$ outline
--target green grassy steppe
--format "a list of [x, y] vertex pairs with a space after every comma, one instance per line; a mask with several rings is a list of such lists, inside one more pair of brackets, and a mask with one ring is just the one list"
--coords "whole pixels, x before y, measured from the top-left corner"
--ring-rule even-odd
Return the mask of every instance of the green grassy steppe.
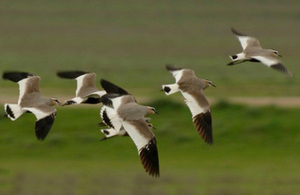
[[[297, 0], [279, 1], [178, 1], [55, 1], [1, 1], [0, 10], [0, 71], [11, 70], [20, 70], [32, 72], [42, 77], [41, 90], [45, 96], [56, 96], [64, 100], [73, 96], [76, 82], [57, 78], [55, 74], [57, 70], [70, 70], [77, 69], [97, 72], [97, 80], [104, 78], [122, 86], [136, 96], [138, 101], [155, 107], [160, 114], [151, 118], [158, 143], [161, 177], [157, 179], [149, 177], [143, 169], [132, 141], [128, 138], [122, 137], [100, 142], [101, 133], [98, 126], [100, 105], [90, 106], [77, 106], [58, 108], [58, 115], [50, 133], [44, 142], [38, 142], [34, 136], [34, 115], [26, 114], [14, 122], [6, 118], [0, 118], [0, 194], [182, 194], [296, 194], [300, 190], [299, 149], [300, 145], [299, 118], [300, 108], [278, 108], [273, 106], [255, 107], [230, 104], [220, 100], [235, 96], [252, 97], [296, 97], [300, 95], [299, 36], [300, 4]], [[218, 87], [205, 90], [206, 95], [220, 101], [212, 106], [214, 143], [211, 147], [202, 141], [193, 126], [189, 110], [182, 102], [182, 97], [178, 94], [166, 97], [160, 90], [162, 84], [173, 83], [174, 80], [164, 67], [168, 63], [194, 69], [199, 77], [212, 80]], [[240, 52], [242, 48], [230, 31], [230, 27], [234, 27], [243, 32], [259, 39], [263, 47], [277, 49], [283, 56], [282, 61], [295, 76], [291, 79], [258, 63], [247, 63], [231, 67], [225, 66], [229, 60], [228, 55]], [[17, 101], [18, 86], [10, 81], [0, 80], [0, 103]]]
[[297, 155], [300, 143], [299, 122], [294, 116], [300, 113], [300, 109], [288, 109], [272, 107], [255, 108], [229, 104], [221, 102], [212, 107], [214, 127], [214, 144], [210, 146], [204, 143], [194, 128], [187, 108], [179, 102], [165, 101], [151, 102], [149, 105], [157, 107], [160, 114], [152, 118], [158, 143], [161, 177], [157, 179], [152, 178], [145, 173], [136, 152], [136, 149], [129, 137], [119, 137], [101, 142], [99, 140], [102, 136], [97, 125], [99, 108], [58, 108], [59, 113], [50, 134], [44, 142], [38, 142], [34, 136], [34, 117], [28, 114], [14, 122], [7, 119], [1, 119], [1, 134], [0, 151], [2, 159], [0, 163], [0, 194], [7, 194], [39, 194], [46, 191], [50, 194], [97, 194], [102, 193], [113, 194], [117, 193], [132, 194], [144, 193], [149, 194], [159, 193], [166, 194], [179, 194], [183, 193], [192, 194], [236, 194], [251, 194], [296, 193], [299, 189], [299, 155]]

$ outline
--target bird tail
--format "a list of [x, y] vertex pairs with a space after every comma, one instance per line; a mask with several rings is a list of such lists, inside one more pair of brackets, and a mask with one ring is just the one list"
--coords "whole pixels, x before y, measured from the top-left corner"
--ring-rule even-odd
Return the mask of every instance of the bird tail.
[[25, 111], [23, 110], [22, 109], [18, 104], [5, 104], [4, 107], [6, 113], [9, 118], [14, 121], [15, 120], [21, 116]]
[[246, 60], [245, 55], [246, 54], [240, 53], [239, 54], [231, 55], [229, 56], [232, 61], [233, 62], [230, 62], [226, 65], [234, 65], [245, 61]]
[[179, 91], [179, 87], [177, 83], [173, 84], [165, 85], [162, 86], [163, 91], [167, 94], [165, 95], [170, 95]]
[[231, 60], [235, 60], [239, 57], [236, 55], [231, 55], [229, 56]]
[[105, 137], [100, 140], [104, 140], [115, 136], [123, 136], [127, 133], [126, 132], [125, 130], [116, 131], [115, 129], [111, 128], [109, 129], [103, 129], [99, 130], [102, 132], [100, 133], [103, 133]]

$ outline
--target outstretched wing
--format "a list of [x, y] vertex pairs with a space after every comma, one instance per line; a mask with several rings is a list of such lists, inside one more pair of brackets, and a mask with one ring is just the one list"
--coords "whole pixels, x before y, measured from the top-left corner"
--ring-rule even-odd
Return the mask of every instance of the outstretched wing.
[[25, 79], [34, 75], [32, 73], [17, 71], [7, 71], [5, 72], [4, 72], [2, 76], [4, 78], [2, 79], [7, 79], [14, 82], [18, 82], [23, 79]]
[[91, 72], [81, 71], [61, 71], [57, 72], [57, 74], [60, 78], [71, 79], [76, 79], [77, 81], [77, 86], [75, 94], [76, 94], [76, 97], [79, 97], [84, 98], [90, 95], [99, 91], [96, 86], [95, 84], [96, 74]]
[[259, 41], [255, 38], [248, 36], [237, 31], [236, 29], [232, 28], [232, 32], [236, 35], [244, 51], [247, 47], [256, 47], [261, 48]]
[[185, 97], [185, 101], [190, 110], [192, 114], [194, 124], [199, 134], [206, 143], [212, 144], [213, 142], [212, 129], [212, 121], [211, 114], [209, 106], [209, 102], [207, 100], [204, 95], [203, 90], [199, 91], [192, 94], [191, 94], [187, 92], [182, 92], [183, 96]]
[[102, 87], [106, 92], [107, 93], [113, 93], [123, 95], [127, 95], [131, 94], [127, 92], [127, 91], [120, 87], [106, 80], [102, 79], [101, 78], [100, 83]]
[[75, 79], [80, 76], [89, 73], [85, 71], [75, 70], [77, 71], [58, 71], [57, 74], [58, 77], [68, 79]]
[[116, 111], [112, 108], [105, 105], [101, 108], [100, 112], [100, 116], [102, 119], [103, 123], [109, 127], [114, 129], [118, 132], [121, 129], [122, 125], [121, 119], [118, 115]]
[[43, 140], [45, 139], [49, 132], [50, 131], [55, 119], [56, 113], [56, 109], [52, 107], [46, 105], [42, 105], [34, 108], [23, 108], [33, 113], [36, 116], [37, 120], [35, 124], [35, 132], [37, 139], [42, 141]]
[[172, 74], [176, 81], [176, 83], [179, 81], [182, 76], [182, 74], [184, 70], [185, 69], [174, 67], [176, 66], [170, 65], [166, 65], [166, 69]]
[[257, 60], [265, 65], [267, 65], [269, 67], [279, 71], [286, 74], [290, 76], [292, 76], [292, 73], [286, 69], [286, 68], [277, 58], [270, 56], [250, 56], [253, 58], [256, 60]]
[[153, 133], [150, 129], [145, 120], [146, 119], [142, 119], [140, 120], [123, 121], [123, 125], [125, 129], [133, 141], [136, 146], [137, 147], [139, 156], [144, 168], [148, 174], [154, 177], [158, 177], [159, 175], [159, 161], [158, 154], [157, 145], [155, 137]]
[[[23, 79], [18, 82], [19, 86], [19, 97], [18, 104], [22, 104], [23, 100], [28, 98], [31, 99], [39, 95], [39, 90], [40, 82], [41, 78], [38, 76], [31, 76], [31, 77], [24, 79]], [[26, 103], [25, 104], [26, 106]]]

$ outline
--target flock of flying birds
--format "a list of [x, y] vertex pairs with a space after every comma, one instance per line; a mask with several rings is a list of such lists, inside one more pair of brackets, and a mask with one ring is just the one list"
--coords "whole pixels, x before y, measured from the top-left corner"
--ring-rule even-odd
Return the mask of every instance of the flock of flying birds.
[[[35, 133], [38, 140], [44, 140], [48, 134], [54, 122], [56, 114], [56, 109], [52, 106], [56, 105], [65, 106], [75, 104], [93, 104], [102, 103], [103, 105], [100, 111], [100, 116], [102, 119], [101, 125], [107, 127], [100, 130], [104, 135], [103, 140], [116, 136], [124, 136], [129, 135], [137, 148], [141, 162], [145, 169], [152, 177], [159, 177], [159, 162], [158, 153], [155, 135], [152, 130], [153, 126], [147, 116], [157, 113], [155, 108], [138, 104], [134, 96], [122, 88], [104, 79], [100, 80], [101, 85], [104, 90], [99, 91], [95, 84], [96, 74], [91, 72], [79, 71], [63, 71], [57, 72], [57, 76], [61, 78], [77, 80], [77, 87], [75, 97], [62, 103], [55, 98], [47, 98], [42, 96], [39, 89], [40, 77], [28, 72], [11, 71], [3, 72], [3, 79], [7, 79], [18, 83], [20, 92], [17, 104], [5, 104], [4, 107], [7, 117], [14, 121], [24, 113], [32, 113], [36, 116], [37, 120], [35, 124]], [[162, 85], [162, 89], [167, 96], [177, 92], [181, 92], [187, 105], [191, 111], [193, 122], [199, 134], [206, 143], [213, 144], [212, 125], [212, 121], [209, 103], [205, 96], [203, 91], [208, 87], [215, 86], [211, 81], [198, 78], [193, 70], [178, 68], [172, 65], [166, 65], [166, 69], [170, 72], [175, 79], [176, 83], [170, 84]], [[232, 65], [247, 61], [255, 62], [259, 62], [284, 73], [292, 77], [292, 75], [275, 56], [280, 56], [278, 52], [272, 49], [263, 49], [257, 39], [243, 34], [232, 28], [232, 32], [236, 35], [241, 44], [243, 51], [235, 55], [230, 56], [232, 61], [227, 65]]]

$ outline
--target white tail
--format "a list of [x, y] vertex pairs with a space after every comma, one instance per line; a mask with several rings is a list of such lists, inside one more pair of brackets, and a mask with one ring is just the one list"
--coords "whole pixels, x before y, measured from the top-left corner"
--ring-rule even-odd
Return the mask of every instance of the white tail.
[[179, 87], [177, 83], [174, 84], [164, 85], [163, 84], [162, 89], [165, 91], [166, 95], [170, 95], [179, 91]]
[[[121, 124], [121, 119], [118, 115], [116, 111], [114, 109], [104, 105], [101, 109], [100, 111], [100, 115], [103, 120], [104, 120], [104, 123], [109, 126], [110, 125], [106, 123], [109, 123], [113, 126], [111, 126], [114, 130], [115, 131], [118, 133], [120, 130], [122, 126], [121, 127], [122, 122]], [[106, 117], [108, 118], [104, 119], [105, 117], [104, 118], [104, 113], [106, 113]], [[105, 121], [106, 120], [108, 121]]]
[[122, 136], [126, 134], [126, 131], [123, 129], [119, 130], [121, 131], [116, 131], [116, 130], [111, 128], [109, 129], [105, 129], [99, 130], [106, 136], [104, 137], [109, 138], [115, 136]]
[[233, 55], [229, 56], [232, 61], [244, 60], [246, 58], [244, 53], [240, 53]]
[[27, 112], [21, 108], [18, 104], [5, 104], [4, 107], [5, 110], [7, 115], [10, 119], [14, 121], [15, 120], [21, 116], [24, 112]]

